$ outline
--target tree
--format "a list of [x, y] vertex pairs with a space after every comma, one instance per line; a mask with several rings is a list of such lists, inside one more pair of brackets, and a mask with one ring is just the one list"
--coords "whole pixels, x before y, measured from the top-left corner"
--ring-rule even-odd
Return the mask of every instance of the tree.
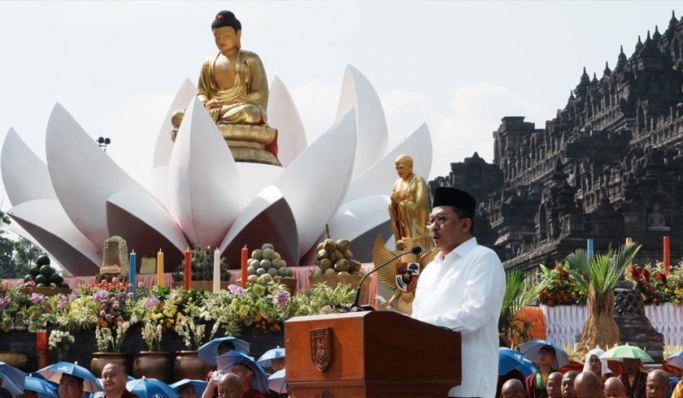
[[11, 220], [4, 212], [0, 211], [0, 278], [22, 278], [27, 274], [30, 267], [40, 255], [44, 254], [38, 247], [22, 237], [18, 242], [4, 236], [5, 232], [4, 227], [10, 224]]

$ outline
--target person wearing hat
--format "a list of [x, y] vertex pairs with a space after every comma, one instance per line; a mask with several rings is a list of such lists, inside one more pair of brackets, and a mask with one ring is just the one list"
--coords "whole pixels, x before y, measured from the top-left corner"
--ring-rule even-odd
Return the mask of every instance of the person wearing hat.
[[550, 345], [544, 345], [540, 347], [538, 354], [538, 370], [526, 378], [525, 384], [529, 398], [547, 398], [548, 396], [547, 387], [546, 389], [549, 375], [558, 371], [552, 368], [553, 363], [556, 361], [556, 351], [554, 347]]
[[498, 373], [499, 339], [498, 323], [505, 289], [505, 273], [500, 260], [494, 251], [478, 244], [472, 230], [477, 201], [468, 193], [455, 188], [439, 187], [434, 191], [434, 201], [428, 224], [430, 234], [439, 253], [423, 271], [417, 285], [412, 317], [424, 322], [462, 332], [461, 354], [462, 372], [462, 384], [449, 390], [449, 397], [493, 397], [496, 393]]

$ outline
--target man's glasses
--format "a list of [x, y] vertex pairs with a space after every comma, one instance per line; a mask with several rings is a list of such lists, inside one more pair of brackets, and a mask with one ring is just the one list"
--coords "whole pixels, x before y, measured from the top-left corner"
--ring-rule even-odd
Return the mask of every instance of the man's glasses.
[[430, 219], [426, 224], [427, 229], [431, 229], [434, 225], [438, 225], [440, 227], [444, 225], [449, 218], [459, 218], [459, 216], [457, 215], [452, 215], [440, 214], [435, 217], [430, 218]]

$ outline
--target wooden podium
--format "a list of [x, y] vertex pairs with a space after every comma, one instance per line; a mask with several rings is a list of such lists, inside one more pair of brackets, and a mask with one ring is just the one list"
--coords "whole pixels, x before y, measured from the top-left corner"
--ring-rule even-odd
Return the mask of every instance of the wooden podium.
[[429, 398], [446, 398], [451, 387], [461, 384], [461, 333], [418, 321], [403, 315], [386, 311], [361, 312], [292, 318], [285, 323], [286, 379], [292, 398], [361, 398], [365, 397], [388, 398], [392, 397]]

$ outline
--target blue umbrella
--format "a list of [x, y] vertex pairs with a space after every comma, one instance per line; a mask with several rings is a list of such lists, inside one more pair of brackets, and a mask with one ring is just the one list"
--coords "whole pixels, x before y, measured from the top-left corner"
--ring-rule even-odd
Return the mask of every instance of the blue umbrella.
[[541, 347], [545, 345], [552, 346], [556, 352], [556, 361], [551, 365], [555, 369], [559, 369], [559, 368], [570, 364], [568, 355], [562, 347], [552, 341], [540, 339], [535, 339], [519, 345], [519, 351], [524, 354], [525, 357], [534, 363], [538, 363], [538, 354]]
[[230, 336], [217, 338], [201, 346], [198, 350], [198, 359], [203, 362], [215, 365], [219, 347], [223, 343], [231, 343], [235, 348], [235, 350], [248, 354], [249, 353], [250, 343], [240, 339]]
[[537, 369], [534, 364], [530, 361], [528, 359], [524, 358], [523, 365], [522, 365], [517, 369], [521, 370], [525, 377], [529, 376], [533, 373], [537, 371]]
[[241, 364], [248, 367], [255, 374], [255, 381], [253, 387], [263, 393], [267, 394], [269, 390], [268, 387], [268, 376], [261, 366], [255, 362], [253, 358], [242, 353], [240, 351], [232, 350], [220, 356], [216, 357], [216, 363], [218, 370], [233, 372], [233, 367], [238, 364]]
[[57, 385], [42, 378], [38, 377], [30, 376], [26, 376], [24, 384], [24, 390], [32, 391], [37, 392], [39, 396], [48, 397], [59, 397], [58, 389]]
[[257, 363], [263, 367], [272, 367], [272, 359], [276, 359], [285, 358], [285, 349], [278, 347], [267, 351], [258, 359]]
[[181, 389], [188, 385], [194, 386], [197, 397], [201, 397], [208, 384], [208, 382], [200, 380], [190, 379], [185, 379], [169, 385], [173, 388], [180, 394]]
[[683, 369], [683, 351], [679, 351], [679, 352], [674, 353], [667, 357], [666, 359], [667, 365], [673, 366], [678, 368]]
[[143, 378], [141, 379], [137, 379], [126, 382], [126, 387], [128, 391], [139, 396], [141, 398], [177, 398], [180, 394], [168, 385], [156, 379]]
[[283, 370], [278, 371], [271, 375], [268, 379], [268, 385], [269, 389], [276, 392], [280, 394], [287, 392], [286, 375], [286, 369], [281, 369]]
[[514, 369], [522, 366], [524, 362], [524, 355], [518, 351], [514, 350], [504, 347], [499, 347], [499, 354], [498, 375], [504, 375]]
[[83, 386], [85, 392], [91, 392], [104, 391], [98, 379], [89, 371], [76, 363], [60, 362], [47, 366], [37, 372], [47, 380], [58, 384], [61, 380], [62, 374], [66, 374], [78, 377], [84, 380]]
[[26, 375], [25, 373], [18, 369], [9, 365], [4, 362], [0, 361], [0, 377], [3, 381], [2, 383], [2, 387], [8, 390], [15, 396], [23, 394], [24, 390], [24, 386]]

